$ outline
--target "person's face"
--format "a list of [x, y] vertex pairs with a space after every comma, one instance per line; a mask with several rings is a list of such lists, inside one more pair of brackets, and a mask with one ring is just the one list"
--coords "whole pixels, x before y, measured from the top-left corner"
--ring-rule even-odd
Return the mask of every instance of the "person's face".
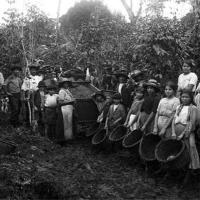
[[112, 102], [112, 98], [109, 96], [107, 96], [106, 99], [106, 103], [111, 103]]
[[30, 71], [31, 75], [34, 76], [35, 76], [37, 72], [36, 69], [32, 68]]
[[50, 89], [49, 92], [50, 96], [51, 95], [55, 94], [55, 90], [54, 89]]
[[166, 86], [165, 89], [165, 93], [166, 97], [172, 97], [174, 94], [174, 90], [168, 86]]
[[44, 91], [46, 89], [43, 87], [39, 87], [39, 88], [40, 91]]
[[119, 77], [119, 83], [126, 83], [126, 78], [124, 77]]
[[183, 105], [189, 105], [191, 103], [191, 99], [189, 95], [190, 94], [184, 93], [181, 95], [181, 101]]
[[20, 75], [20, 71], [17, 69], [16, 68], [13, 72], [15, 76], [19, 76]]
[[147, 89], [148, 94], [151, 95], [155, 93], [155, 88], [151, 86], [148, 86]]
[[184, 63], [182, 69], [184, 74], [186, 74], [190, 73], [191, 69], [191, 67], [186, 63]]
[[69, 85], [66, 81], [63, 85], [63, 87], [67, 89], [68, 87], [69, 89]]
[[122, 101], [119, 99], [113, 99], [114, 104], [117, 105]]
[[103, 102], [104, 100], [104, 99], [101, 95], [97, 95], [96, 100], [98, 102]]
[[136, 98], [138, 99], [142, 99], [144, 95], [143, 93], [138, 91], [137, 93], [136, 91]]

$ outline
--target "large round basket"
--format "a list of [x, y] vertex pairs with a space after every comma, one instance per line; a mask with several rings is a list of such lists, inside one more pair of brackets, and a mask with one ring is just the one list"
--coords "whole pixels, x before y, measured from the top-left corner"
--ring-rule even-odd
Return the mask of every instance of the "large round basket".
[[96, 123], [92, 124], [86, 131], [85, 137], [86, 135], [86, 137], [90, 137], [96, 134], [100, 129], [100, 123]]
[[164, 163], [171, 169], [182, 169], [188, 166], [190, 161], [189, 153], [184, 142], [182, 141], [174, 140], [170, 139], [168, 140], [164, 140], [159, 143], [156, 148], [155, 153], [156, 158], [159, 162]]
[[157, 146], [161, 139], [160, 136], [152, 134], [146, 134], [148, 135], [144, 135], [140, 142], [139, 151], [140, 156], [143, 160], [148, 161], [152, 161], [156, 160], [155, 153], [156, 146]]
[[139, 130], [135, 130], [131, 132], [125, 136], [122, 142], [123, 147], [127, 149], [132, 153], [134, 153], [138, 152], [139, 145], [141, 138], [142, 140], [143, 133], [142, 131], [138, 129]]
[[109, 140], [114, 143], [115, 149], [115, 150], [123, 148], [122, 147], [122, 141], [125, 136], [126, 136], [127, 132], [127, 128], [125, 126], [121, 125], [121, 126], [116, 127], [111, 133], [109, 136]]

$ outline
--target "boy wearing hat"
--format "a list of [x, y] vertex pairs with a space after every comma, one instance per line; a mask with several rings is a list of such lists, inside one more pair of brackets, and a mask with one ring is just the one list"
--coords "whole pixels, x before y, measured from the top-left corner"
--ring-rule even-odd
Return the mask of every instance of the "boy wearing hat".
[[44, 108], [44, 112], [45, 130], [45, 135], [49, 137], [49, 139], [55, 139], [56, 125], [57, 114], [56, 113], [58, 97], [58, 93], [57, 95], [56, 92], [57, 88], [56, 85], [49, 85], [47, 88], [47, 94], [45, 96]]
[[20, 67], [16, 65], [17, 66], [12, 67], [12, 74], [8, 77], [4, 83], [4, 87], [5, 91], [9, 98], [9, 105], [10, 103], [11, 112], [10, 121], [13, 126], [16, 127], [19, 125], [19, 118], [21, 102], [21, 92], [22, 80], [20, 77], [20, 73], [21, 69]]
[[119, 93], [115, 93], [117, 94], [113, 95], [113, 103], [110, 107], [108, 113], [105, 125], [105, 127], [108, 131], [109, 133], [113, 130], [118, 126], [124, 123], [124, 121], [126, 117], [126, 112], [124, 107], [121, 103], [121, 95]]

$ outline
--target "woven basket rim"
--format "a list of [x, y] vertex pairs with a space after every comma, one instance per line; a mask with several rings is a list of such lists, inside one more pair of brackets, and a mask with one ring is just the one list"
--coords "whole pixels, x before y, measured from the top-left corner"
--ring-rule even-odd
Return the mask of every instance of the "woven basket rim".
[[[150, 135], [156, 136], [160, 137], [157, 135], [155, 135], [151, 133], [147, 133], [149, 134], [144, 135], [140, 141], [139, 149], [139, 153], [141, 158], [146, 161], [153, 161], [157, 159], [156, 156], [153, 158], [152, 159], [148, 158], [145, 157], [142, 152], [142, 143], [145, 137], [149, 136]], [[156, 149], [157, 145], [156, 145], [155, 150], [156, 152]], [[158, 145], [160, 143], [159, 141]]]
[[[115, 142], [122, 140], [125, 136], [126, 134], [123, 136], [117, 139], [113, 139], [112, 136], [117, 129], [121, 127], [126, 128], [125, 126], [121, 125], [118, 126], [113, 130], [109, 136], [109, 140]], [[127, 131], [126, 132], [127, 134]]]
[[[94, 130], [88, 133], [86, 132], [85, 136], [88, 137], [89, 137], [95, 134], [99, 131], [101, 131], [100, 127], [100, 123], [96, 123], [98, 124], [98, 128], [97, 126], [96, 130]], [[90, 130], [91, 126], [90, 128], [87, 130]], [[95, 125], [94, 123], [93, 125]]]
[[102, 130], [106, 130], [104, 129], [102, 129], [96, 133], [93, 137], [92, 139], [92, 143], [93, 145], [97, 145], [101, 143], [105, 140], [107, 136], [105, 132], [103, 139], [102, 137], [102, 140], [98, 143], [94, 142], [94, 140], [95, 136], [101, 132]]
[[167, 163], [172, 161], [179, 157], [183, 152], [185, 149], [185, 143], [181, 140], [176, 140], [174, 141], [178, 141], [182, 143], [182, 145], [181, 149], [178, 154], [175, 154], [177, 155], [172, 158], [174, 159], [166, 160], [160, 159], [158, 156], [158, 149], [159, 147], [163, 142], [170, 141], [170, 140], [173, 141], [172, 139], [168, 139], [166, 140], [161, 140], [158, 144], [156, 148], [155, 153], [156, 159], [160, 162]]
[[135, 130], [131, 132], [126, 135], [123, 139], [122, 143], [123, 147], [127, 148], [131, 148], [135, 146], [140, 143], [140, 142], [142, 138], [141, 136], [141, 139], [131, 145], [125, 145], [124, 142], [127, 137], [132, 134]]

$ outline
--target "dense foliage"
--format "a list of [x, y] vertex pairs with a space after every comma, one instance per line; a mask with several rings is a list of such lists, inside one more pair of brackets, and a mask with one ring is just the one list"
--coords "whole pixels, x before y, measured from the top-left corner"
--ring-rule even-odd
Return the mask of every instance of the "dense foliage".
[[[56, 29], [55, 31], [56, 20], [50, 19], [35, 6], [31, 6], [25, 16], [17, 14], [16, 11], [11, 10], [7, 14], [7, 23], [0, 28], [0, 39], [1, 43], [0, 52], [1, 52], [0, 63], [3, 70], [7, 70], [12, 63], [19, 57], [22, 64], [26, 64], [24, 60], [25, 56], [31, 62], [35, 59], [41, 59], [45, 61], [45, 64], [54, 65], [60, 65], [67, 69], [74, 67], [80, 67], [84, 69], [89, 66], [92, 70], [96, 69], [101, 74], [105, 65], [110, 64], [116, 69], [123, 66], [130, 70], [137, 68], [147, 71], [148, 77], [160, 73], [164, 75], [164, 79], [174, 79], [178, 76], [184, 57], [194, 59], [195, 71], [200, 63], [198, 56], [200, 52], [198, 15], [195, 13], [190, 13], [181, 20], [175, 19], [166, 19], [160, 15], [149, 15], [145, 17], [139, 17], [136, 24], [129, 23], [121, 16], [117, 14], [111, 14], [107, 8], [99, 1], [81, 1], [71, 8], [68, 13], [60, 18], [60, 31], [58, 37], [58, 41], [56, 41]], [[151, 4], [148, 9], [162, 9], [162, 5], [156, 7]]]

